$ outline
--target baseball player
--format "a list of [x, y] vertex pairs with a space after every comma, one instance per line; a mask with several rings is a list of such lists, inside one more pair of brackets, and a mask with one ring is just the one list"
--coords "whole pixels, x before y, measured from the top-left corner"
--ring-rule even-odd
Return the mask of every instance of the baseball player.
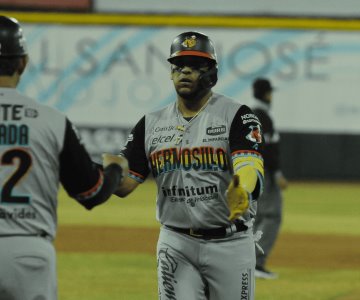
[[280, 143], [280, 134], [276, 131], [270, 111], [272, 99], [273, 88], [270, 81], [265, 78], [256, 78], [253, 83], [253, 95], [256, 102], [252, 108], [254, 113], [257, 115], [263, 126], [263, 133], [265, 140], [265, 149], [263, 154], [265, 171], [265, 178], [264, 191], [258, 203], [258, 207], [256, 219], [254, 226], [255, 230], [263, 231], [261, 242], [261, 246], [264, 252], [257, 251], [256, 256], [256, 265], [255, 276], [259, 278], [270, 279], [274, 279], [279, 276], [265, 268], [266, 262], [278, 236], [282, 217], [282, 190], [286, 188], [288, 184], [286, 179], [282, 173], [280, 167], [280, 153], [279, 149]]
[[124, 148], [121, 152], [129, 161], [129, 173], [119, 187], [116, 194], [123, 198], [131, 192], [151, 174], [154, 178], [158, 187], [157, 198], [157, 218], [162, 225], [157, 246], [158, 277], [159, 299], [195, 300], [206, 299], [219, 300], [254, 299], [255, 246], [252, 226], [256, 208], [256, 200], [261, 193], [263, 181], [262, 140], [261, 125], [258, 119], [247, 106], [237, 103], [222, 95], [213, 92], [212, 88], [217, 82], [217, 59], [213, 43], [208, 36], [198, 32], [184, 32], [176, 37], [171, 46], [171, 53], [168, 59], [171, 65], [171, 76], [177, 95], [176, 101], [157, 111], [145, 115], [134, 127]]
[[62, 113], [40, 104], [16, 91], [16, 87], [28, 61], [26, 46], [21, 27], [15, 19], [0, 15], [0, 300], [53, 300], [57, 298], [56, 261], [54, 248], [52, 242], [56, 235], [57, 219], [57, 197], [60, 182], [68, 194], [86, 208], [90, 209], [108, 199], [119, 184], [127, 169], [127, 160], [118, 156], [104, 155], [104, 170], [94, 165], [84, 147], [80, 142], [73, 125]]

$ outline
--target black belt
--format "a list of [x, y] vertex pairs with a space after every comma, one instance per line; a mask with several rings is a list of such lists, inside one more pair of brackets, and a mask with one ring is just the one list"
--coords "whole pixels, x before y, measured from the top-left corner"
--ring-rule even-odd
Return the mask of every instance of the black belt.
[[246, 231], [248, 228], [243, 222], [244, 221], [236, 221], [230, 225], [226, 227], [223, 227], [211, 229], [200, 229], [180, 228], [176, 227], [167, 225], [164, 225], [174, 231], [189, 235], [194, 237], [207, 239], [220, 238], [224, 238], [232, 235], [233, 233], [238, 232]]

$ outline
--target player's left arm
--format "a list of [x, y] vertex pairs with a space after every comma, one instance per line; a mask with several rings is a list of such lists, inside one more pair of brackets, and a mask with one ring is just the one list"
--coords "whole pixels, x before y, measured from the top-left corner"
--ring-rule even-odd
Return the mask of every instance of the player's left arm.
[[264, 172], [263, 157], [262, 157], [264, 141], [263, 142], [262, 127], [260, 121], [248, 106], [242, 105], [236, 114], [231, 125], [229, 139], [230, 147], [232, 158], [234, 175], [238, 175], [240, 178], [240, 185], [250, 194], [252, 199], [258, 199], [262, 191], [264, 178]]
[[249, 206], [249, 201], [258, 199], [263, 191], [264, 170], [262, 154], [263, 141], [261, 124], [255, 114], [247, 106], [243, 105], [239, 109], [234, 118], [230, 128], [229, 141], [233, 166], [233, 171], [234, 175], [233, 179], [230, 183], [227, 192], [227, 199], [230, 212], [229, 220], [233, 220], [244, 214], [247, 210]]

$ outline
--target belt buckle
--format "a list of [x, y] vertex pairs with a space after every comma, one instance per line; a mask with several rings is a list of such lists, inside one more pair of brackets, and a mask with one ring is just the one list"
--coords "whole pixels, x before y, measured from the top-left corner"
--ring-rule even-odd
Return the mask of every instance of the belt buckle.
[[196, 234], [192, 228], [190, 228], [189, 233], [190, 236], [198, 237], [202, 237], [204, 236], [200, 234]]
[[236, 231], [237, 233], [237, 228], [235, 224], [233, 222], [230, 226], [226, 227], [226, 236], [232, 236]]

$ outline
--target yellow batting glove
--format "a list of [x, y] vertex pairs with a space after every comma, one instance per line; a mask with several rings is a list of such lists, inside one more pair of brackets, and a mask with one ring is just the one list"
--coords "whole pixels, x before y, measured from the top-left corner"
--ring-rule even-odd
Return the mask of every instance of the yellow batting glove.
[[234, 175], [232, 180], [229, 185], [227, 192], [227, 201], [230, 212], [229, 220], [234, 220], [243, 215], [248, 208], [249, 206], [249, 195], [247, 191], [240, 185], [240, 179], [238, 175]]

